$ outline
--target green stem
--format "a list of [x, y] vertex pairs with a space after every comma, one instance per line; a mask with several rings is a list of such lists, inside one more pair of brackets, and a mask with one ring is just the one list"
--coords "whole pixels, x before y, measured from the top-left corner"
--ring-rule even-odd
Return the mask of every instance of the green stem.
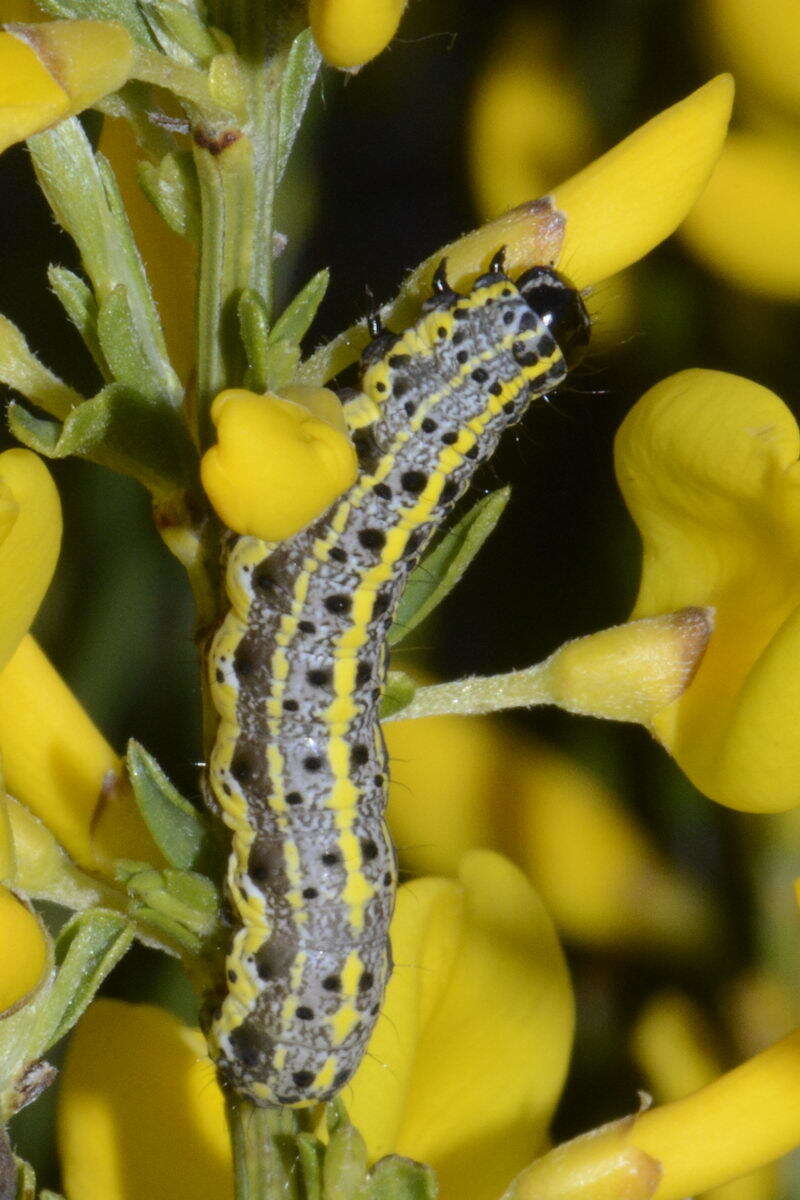
[[241, 384], [247, 366], [238, 327], [237, 306], [240, 293], [248, 284], [253, 249], [255, 217], [252, 147], [249, 138], [237, 132], [230, 144], [196, 142], [194, 152], [200, 189], [202, 216], [198, 294], [197, 422], [201, 448], [205, 448], [213, 438], [209, 410], [214, 397], [224, 388]]
[[298, 1166], [291, 1148], [298, 1130], [297, 1121], [290, 1110], [259, 1108], [243, 1098], [227, 1094], [226, 1099], [226, 1112], [230, 1132], [235, 1174], [235, 1200], [293, 1200], [298, 1194]]

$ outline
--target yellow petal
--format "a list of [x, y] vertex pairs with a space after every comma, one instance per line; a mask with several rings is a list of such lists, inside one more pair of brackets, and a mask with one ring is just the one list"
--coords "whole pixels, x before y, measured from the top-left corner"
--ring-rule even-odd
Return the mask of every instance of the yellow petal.
[[639, 259], [676, 229], [705, 188], [724, 143], [733, 97], [733, 81], [729, 75], [720, 75], [634, 132], [627, 139], [552, 191], [554, 204], [566, 216], [566, 234], [558, 265], [579, 288], [599, 283]]
[[[649, 1091], [661, 1102], [679, 1099], [713, 1081], [722, 1072], [717, 1043], [697, 1005], [681, 993], [664, 993], [651, 1000], [637, 1020], [633, 1038], [634, 1057], [645, 1073]], [[704, 1193], [703, 1200], [770, 1200], [779, 1193], [779, 1183], [774, 1166], [770, 1164], [739, 1178], [725, 1182]]]
[[704, 265], [738, 287], [777, 299], [792, 300], [800, 298], [800, 233], [797, 216], [800, 199], [800, 154], [796, 139], [781, 134], [739, 132], [730, 136], [706, 190], [688, 217], [682, 230], [684, 240]]
[[31, 636], [25, 636], [0, 676], [0, 743], [6, 787], [48, 827], [78, 864], [90, 870], [111, 870], [112, 858], [123, 857], [158, 863], [162, 861], [123, 781], [121, 762]]
[[[800, 1143], [800, 1031], [687, 1097], [624, 1120], [557, 1148], [521, 1175], [506, 1194], [506, 1200], [606, 1200], [613, 1196], [653, 1196], [655, 1200], [677, 1200], [706, 1191], [778, 1158]], [[652, 1188], [640, 1191], [608, 1190], [609, 1174], [624, 1151], [645, 1156], [657, 1166]]]
[[290, 537], [320, 514], [354, 482], [358, 468], [353, 444], [334, 426], [312, 415], [307, 405], [272, 394], [260, 395], [241, 389], [230, 389], [217, 396], [210, 410], [219, 441], [202, 457], [201, 480], [216, 511], [228, 528], [273, 542]]
[[392, 1150], [433, 1165], [444, 1196], [470, 1195], [471, 1200], [492, 1200], [508, 1177], [546, 1140], [547, 1128], [564, 1080], [572, 1034], [572, 999], [566, 968], [551, 922], [534, 891], [518, 871], [498, 855], [479, 851], [464, 858], [457, 883], [426, 879], [402, 887], [392, 933], [396, 964], [382, 1017], [346, 1101], [353, 1121], [365, 1135], [371, 1159]]
[[9, 32], [0, 32], [0, 151], [53, 123], [70, 112], [70, 99], [65, 89], [58, 84], [32, 48]]
[[37, 455], [25, 449], [11, 449], [0, 455], [0, 538], [0, 668], [7, 663], [32, 621], [51, 580], [59, 552], [62, 527], [60, 504], [55, 486], [47, 469]]
[[357, 68], [372, 59], [385, 49], [396, 34], [407, 0], [309, 0], [309, 21], [314, 38], [325, 60], [333, 66], [345, 69]]
[[0, 150], [68, 116], [81, 111], [126, 82], [133, 64], [133, 42], [126, 30], [114, 21], [54, 21], [27, 25], [13, 24], [0, 34]]
[[223, 1102], [201, 1033], [183, 1027], [176, 1018], [159, 1008], [100, 999], [90, 1007], [72, 1036], [62, 1076], [59, 1100], [58, 1137], [65, 1192], [69, 1200], [233, 1200], [233, 1180]]
[[0, 958], [0, 1017], [8, 1011], [19, 1007], [43, 982], [49, 967], [49, 949], [45, 933], [37, 917], [14, 893], [0, 885], [0, 944], [2, 951]]
[[752, 382], [724, 373], [694, 370], [674, 375], [649, 391], [627, 416], [617, 437], [617, 476], [644, 543], [642, 579], [634, 616], [643, 616], [691, 604], [714, 605], [717, 627], [696, 676], [683, 696], [653, 719], [653, 730], [694, 783], [710, 797], [737, 809], [775, 812], [797, 805], [800, 746], [794, 714], [800, 701], [800, 676], [793, 666], [800, 654], [800, 581], [796, 567], [800, 543], [800, 435], [791, 413], [774, 394]]

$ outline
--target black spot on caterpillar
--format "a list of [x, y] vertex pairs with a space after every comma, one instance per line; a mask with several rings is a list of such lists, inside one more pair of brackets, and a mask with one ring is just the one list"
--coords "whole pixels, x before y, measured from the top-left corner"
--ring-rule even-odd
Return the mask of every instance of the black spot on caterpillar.
[[386, 673], [386, 638], [406, 577], [451, 505], [466, 489], [478, 465], [491, 455], [503, 430], [522, 416], [532, 398], [558, 387], [588, 341], [589, 322], [579, 294], [553, 270], [537, 266], [513, 283], [504, 275], [502, 253], [466, 296], [450, 290], [442, 265], [418, 323], [397, 336], [370, 322], [373, 340], [362, 355], [362, 392], [344, 406], [360, 457], [360, 474], [351, 489], [314, 523], [280, 546], [241, 536], [233, 545], [226, 565], [230, 609], [209, 650], [209, 676], [220, 723], [206, 782], [233, 836], [225, 891], [235, 925], [226, 959], [227, 993], [211, 1024], [210, 1043], [222, 1081], [261, 1105], [306, 1105], [330, 1098], [356, 1071], [373, 1027], [392, 965], [388, 934], [396, 883], [395, 855], [384, 820], [387, 763], [377, 714]]

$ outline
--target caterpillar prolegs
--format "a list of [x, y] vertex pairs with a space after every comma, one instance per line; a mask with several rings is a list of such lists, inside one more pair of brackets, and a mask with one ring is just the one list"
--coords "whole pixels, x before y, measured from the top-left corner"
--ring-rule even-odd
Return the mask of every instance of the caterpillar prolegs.
[[521, 418], [531, 399], [557, 387], [588, 341], [589, 321], [579, 294], [553, 270], [538, 266], [513, 282], [504, 274], [502, 251], [466, 296], [450, 290], [442, 264], [418, 322], [398, 336], [371, 323], [373, 339], [362, 356], [362, 393], [345, 406], [359, 456], [360, 473], [352, 488], [312, 524], [281, 545], [241, 536], [234, 544], [227, 563], [227, 589], [231, 607], [210, 648], [211, 688], [221, 723], [208, 770], [208, 783], [233, 838], [226, 885], [234, 926], [226, 961], [228, 991], [212, 1019], [210, 1041], [222, 1080], [260, 1105], [305, 1105], [328, 1099], [351, 1078], [364, 1053], [392, 966], [388, 935], [396, 887], [396, 861], [384, 819], [388, 765], [378, 717], [386, 670], [387, 635], [406, 577], [481, 463], [491, 455], [503, 430]]

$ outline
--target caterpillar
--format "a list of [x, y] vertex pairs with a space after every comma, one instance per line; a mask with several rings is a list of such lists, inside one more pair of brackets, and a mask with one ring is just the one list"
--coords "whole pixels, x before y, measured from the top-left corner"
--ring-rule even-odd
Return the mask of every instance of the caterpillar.
[[388, 932], [398, 878], [395, 854], [385, 823], [387, 759], [378, 716], [386, 672], [387, 635], [406, 577], [479, 466], [494, 450], [502, 431], [522, 417], [530, 400], [559, 386], [588, 343], [589, 321], [579, 293], [552, 269], [536, 266], [512, 283], [505, 272], [502, 250], [466, 296], [450, 289], [442, 262], [418, 322], [398, 335], [369, 320], [371, 340], [361, 358], [361, 392], [344, 405], [360, 462], [358, 480], [325, 514], [283, 544], [270, 544], [250, 536], [238, 537], [229, 553], [225, 578], [231, 609], [214, 637], [209, 654], [210, 687], [220, 721], [206, 784], [233, 838], [225, 886], [234, 924], [226, 960], [227, 992], [210, 1019], [209, 1044], [222, 1082], [260, 1105], [306, 1106], [332, 1097], [352, 1076], [366, 1049], [392, 966]]

